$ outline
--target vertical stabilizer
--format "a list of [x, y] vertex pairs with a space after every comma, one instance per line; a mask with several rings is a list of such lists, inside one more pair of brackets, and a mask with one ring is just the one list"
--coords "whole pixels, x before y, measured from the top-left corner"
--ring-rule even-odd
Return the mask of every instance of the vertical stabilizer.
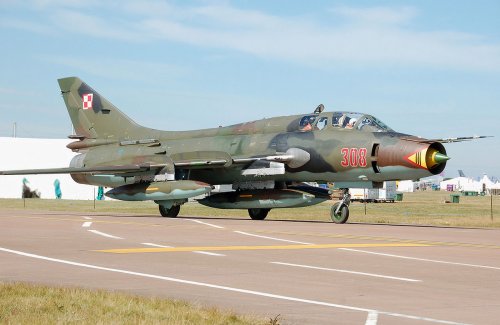
[[57, 79], [67, 108], [77, 136], [88, 138], [98, 139], [120, 139], [127, 138], [132, 134], [142, 128], [97, 92], [77, 77], [69, 77], [67, 78]]

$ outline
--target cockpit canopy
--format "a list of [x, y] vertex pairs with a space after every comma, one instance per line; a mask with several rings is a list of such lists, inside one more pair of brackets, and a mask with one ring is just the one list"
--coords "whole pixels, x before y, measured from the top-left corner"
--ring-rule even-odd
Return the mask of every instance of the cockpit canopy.
[[394, 131], [384, 123], [373, 116], [367, 114], [351, 112], [332, 112], [334, 113], [329, 113], [318, 115], [313, 114], [302, 117], [300, 121], [299, 127], [301, 131], [322, 130], [330, 126], [335, 128], [339, 128], [357, 130], [368, 132], [390, 132]]

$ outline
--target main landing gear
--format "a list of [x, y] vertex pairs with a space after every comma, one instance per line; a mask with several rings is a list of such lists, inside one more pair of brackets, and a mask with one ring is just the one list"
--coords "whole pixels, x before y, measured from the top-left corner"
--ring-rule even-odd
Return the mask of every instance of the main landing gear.
[[175, 218], [177, 217], [180, 211], [181, 205], [182, 205], [187, 202], [187, 199], [181, 199], [177, 200], [155, 200], [154, 202], [158, 204], [159, 206], [159, 211], [162, 217]]
[[349, 193], [349, 189], [344, 188], [343, 190], [342, 188], [343, 194], [343, 195], [342, 199], [334, 204], [333, 205], [331, 209], [331, 218], [334, 223], [342, 224], [347, 222], [346, 221], [348, 220], [349, 216], [349, 208], [351, 195]]
[[169, 208], [167, 208], [164, 206], [160, 204], [159, 207], [160, 214], [164, 217], [175, 218], [177, 217], [180, 211], [180, 205], [174, 205]]
[[248, 209], [249, 216], [250, 216], [252, 220], [264, 220], [267, 216], [269, 212], [272, 209], [264, 208], [251, 208], [253, 209]]

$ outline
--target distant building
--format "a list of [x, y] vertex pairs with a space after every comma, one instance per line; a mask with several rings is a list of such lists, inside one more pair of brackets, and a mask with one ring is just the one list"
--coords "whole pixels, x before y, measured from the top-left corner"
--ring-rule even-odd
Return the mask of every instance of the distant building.
[[[0, 170], [34, 169], [47, 168], [68, 167], [71, 159], [77, 154], [66, 148], [66, 145], [73, 140], [65, 139], [41, 139], [0, 137], [0, 150], [1, 154], [0, 163]], [[29, 187], [33, 190], [40, 192], [42, 199], [55, 199], [54, 182], [58, 179], [63, 199], [72, 199], [93, 200], [94, 192], [94, 187], [89, 185], [84, 185], [74, 182], [69, 174], [61, 174], [57, 175], [38, 175], [0, 176], [0, 198], [22, 198], [23, 177], [29, 181]]]

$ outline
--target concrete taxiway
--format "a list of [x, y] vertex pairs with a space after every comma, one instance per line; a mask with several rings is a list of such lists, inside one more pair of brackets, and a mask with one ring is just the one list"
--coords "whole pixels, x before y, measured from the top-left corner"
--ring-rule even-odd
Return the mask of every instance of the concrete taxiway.
[[279, 315], [282, 324], [404, 324], [436, 323], [445, 324], [497, 324], [500, 317], [500, 230], [357, 224], [339, 225], [321, 222], [257, 221], [236, 218], [182, 217], [175, 219], [162, 218], [155, 215], [131, 216], [110, 213], [94, 214], [10, 210], [0, 209], [0, 281], [24, 281], [47, 284], [118, 290], [139, 294], [175, 298], [269, 318]]

